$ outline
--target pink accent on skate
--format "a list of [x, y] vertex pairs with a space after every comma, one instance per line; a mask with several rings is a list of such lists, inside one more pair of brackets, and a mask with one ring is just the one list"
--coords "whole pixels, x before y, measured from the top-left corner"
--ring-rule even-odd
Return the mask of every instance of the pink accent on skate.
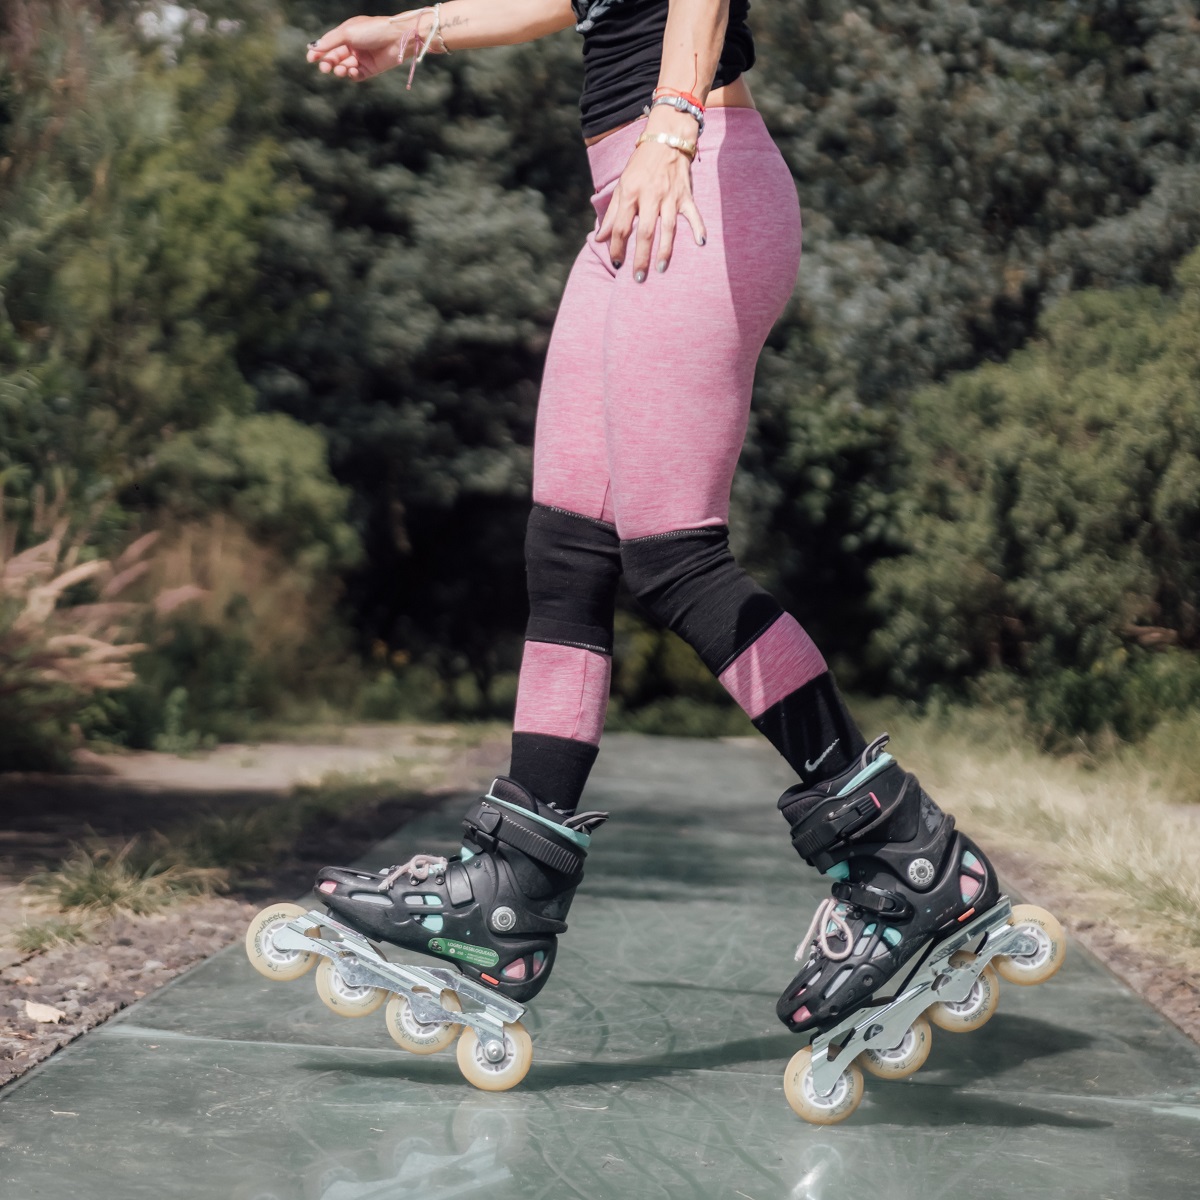
[[322, 881], [318, 888], [318, 891], [324, 894], [330, 894], [336, 891], [338, 886], [336, 882], [332, 880]]
[[751, 718], [756, 718], [772, 706], [827, 670], [826, 662], [809, 636], [791, 615], [784, 613], [721, 673], [719, 681]]
[[962, 899], [965, 902], [970, 900], [976, 896], [981, 889], [981, 884], [979, 880], [967, 874], [960, 874], [960, 887]]
[[811, 1019], [811, 1014], [808, 1006], [802, 1006], [792, 1013], [792, 1021], [796, 1023], [801, 1023]]
[[524, 979], [526, 975], [526, 964], [524, 959], [517, 959], [506, 967], [502, 972], [503, 978], [519, 981]]
[[531, 641], [525, 644], [520, 675], [514, 722], [514, 731], [545, 734], [599, 745], [609, 694], [611, 661], [608, 656], [576, 647]]
[[[695, 200], [707, 223], [708, 244], [697, 247], [685, 219], [678, 224], [670, 267], [660, 276], [652, 267], [644, 284], [635, 282], [631, 239], [623, 268], [614, 270], [607, 246], [590, 235], [571, 272], [552, 335], [543, 378], [534, 447], [534, 500], [615, 523], [622, 539], [727, 523], [732, 479], [745, 434], [756, 362], [767, 334], [793, 292], [801, 249], [801, 223], [794, 179], [756, 110], [717, 108], [707, 114], [702, 150], [691, 170]], [[588, 149], [598, 226], [645, 122], [634, 121]]]

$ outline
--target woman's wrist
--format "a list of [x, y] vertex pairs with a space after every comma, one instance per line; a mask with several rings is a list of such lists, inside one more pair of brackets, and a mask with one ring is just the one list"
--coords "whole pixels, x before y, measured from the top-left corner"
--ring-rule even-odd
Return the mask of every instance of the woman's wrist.
[[442, 54], [450, 53], [443, 36], [441, 11], [442, 5], [438, 5], [403, 11], [388, 18], [389, 23], [398, 30], [397, 46], [404, 42], [403, 52], [406, 58], [409, 54]]
[[666, 134], [695, 141], [699, 133], [699, 122], [687, 112], [680, 112], [663, 104], [652, 108], [647, 119], [646, 132], [653, 134]]

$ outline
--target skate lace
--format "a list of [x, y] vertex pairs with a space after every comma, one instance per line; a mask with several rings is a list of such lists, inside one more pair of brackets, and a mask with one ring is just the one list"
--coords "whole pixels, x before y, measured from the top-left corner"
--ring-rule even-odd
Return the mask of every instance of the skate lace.
[[[852, 953], [854, 938], [848, 922], [837, 910], [838, 902], [836, 898], [830, 897], [821, 902], [795, 954], [795, 960], [800, 963], [807, 961], [814, 946], [828, 959], [833, 962], [844, 961]], [[829, 942], [828, 924], [834, 925], [834, 932], [841, 936], [845, 942], [845, 949], [834, 951]]]
[[379, 892], [388, 891], [401, 877], [408, 876], [422, 882], [426, 880], [432, 871], [444, 871], [448, 864], [447, 858], [425, 854], [417, 854], [405, 863], [391, 868], [378, 886]]

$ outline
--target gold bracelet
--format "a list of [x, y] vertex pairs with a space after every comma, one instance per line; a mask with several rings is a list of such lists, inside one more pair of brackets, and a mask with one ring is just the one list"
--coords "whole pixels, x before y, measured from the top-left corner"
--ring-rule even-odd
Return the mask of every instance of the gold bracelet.
[[655, 134], [643, 133], [638, 138], [635, 144], [635, 148], [647, 142], [651, 142], [666, 145], [681, 152], [688, 158], [689, 162], [694, 161], [697, 153], [697, 144], [695, 140], [689, 140], [677, 135], [662, 133]]

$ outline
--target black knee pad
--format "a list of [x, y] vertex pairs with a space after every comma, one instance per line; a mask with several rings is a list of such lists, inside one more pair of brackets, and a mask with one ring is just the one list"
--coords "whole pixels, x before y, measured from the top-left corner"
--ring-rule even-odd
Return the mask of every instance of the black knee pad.
[[530, 616], [526, 631], [527, 640], [574, 646], [610, 655], [613, 648], [613, 619], [616, 593], [621, 571], [620, 543], [614, 525], [551, 507], [535, 504], [529, 518], [525, 547]]
[[655, 617], [693, 646], [706, 666], [718, 675], [783, 613], [779, 604], [738, 566], [729, 549], [727, 527], [715, 526], [653, 535], [621, 542], [621, 556], [625, 579], [633, 594]]

